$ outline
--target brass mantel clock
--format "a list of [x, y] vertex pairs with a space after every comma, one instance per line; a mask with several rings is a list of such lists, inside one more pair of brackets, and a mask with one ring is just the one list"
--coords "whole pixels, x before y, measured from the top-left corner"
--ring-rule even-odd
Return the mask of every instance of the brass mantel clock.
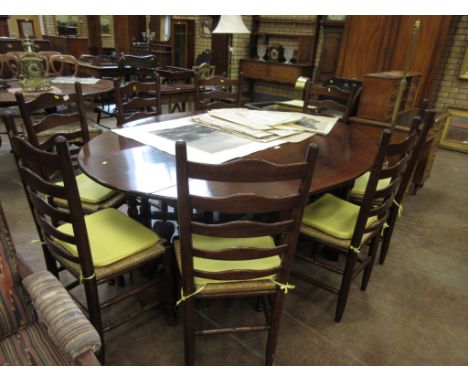
[[48, 90], [51, 86], [51, 82], [46, 76], [43, 65], [43, 59], [36, 54], [31, 48], [33, 44], [30, 40], [26, 39], [23, 44], [26, 48], [25, 54], [20, 58], [22, 79], [19, 82], [20, 87], [28, 91], [35, 91]]

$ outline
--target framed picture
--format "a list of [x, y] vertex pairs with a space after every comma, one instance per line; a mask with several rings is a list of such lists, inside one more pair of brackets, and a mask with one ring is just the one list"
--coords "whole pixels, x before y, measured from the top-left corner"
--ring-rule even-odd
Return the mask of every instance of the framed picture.
[[204, 18], [200, 20], [200, 28], [201, 32], [200, 33], [201, 37], [211, 37], [212, 25], [212, 19], [210, 18]]
[[114, 16], [107, 15], [105, 16], [100, 16], [100, 18], [101, 36], [109, 36], [113, 35], [113, 22], [112, 17]]
[[446, 148], [459, 151], [466, 152], [468, 153], [468, 110], [448, 107], [447, 111], [449, 115], [446, 121], [439, 146]]
[[24, 19], [17, 19], [18, 28], [19, 32], [20, 38], [34, 38], [35, 36], [34, 28], [34, 24], [32, 20]]
[[464, 58], [462, 63], [459, 75], [459, 79], [461, 79], [468, 80], [468, 44], [465, 50]]

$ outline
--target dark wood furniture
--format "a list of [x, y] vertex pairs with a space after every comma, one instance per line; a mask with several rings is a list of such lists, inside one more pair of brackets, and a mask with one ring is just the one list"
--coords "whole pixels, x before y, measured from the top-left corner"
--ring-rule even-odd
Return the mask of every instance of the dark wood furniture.
[[140, 119], [156, 115], [160, 115], [162, 111], [161, 93], [159, 76], [156, 73], [155, 82], [143, 82], [133, 81], [121, 86], [118, 81], [114, 81], [114, 87], [117, 115], [117, 123], [120, 125]]
[[132, 50], [132, 41], [141, 41], [141, 33], [146, 31], [146, 16], [142, 15], [114, 15], [113, 18], [115, 50], [116, 54], [129, 54]]
[[[413, 130], [403, 141], [396, 143], [390, 143], [392, 135], [391, 130], [387, 129], [382, 133], [378, 151], [371, 169], [369, 179], [360, 209], [356, 209], [355, 205], [330, 194], [326, 194], [306, 207], [302, 224], [300, 230], [302, 234], [332, 249], [345, 256], [346, 260], [344, 267], [336, 266], [313, 256], [298, 254], [297, 258], [329, 271], [342, 275], [339, 289], [310, 276], [310, 271], [293, 271], [292, 275], [321, 288], [338, 295], [335, 317], [335, 322], [340, 322], [344, 312], [349, 293], [351, 282], [362, 272], [361, 290], [365, 291], [369, 281], [378, 247], [381, 232], [394, 202], [394, 194], [401, 180], [401, 175], [405, 167], [408, 155], [416, 139], [416, 134]], [[329, 224], [335, 225], [342, 216], [346, 216], [340, 227], [345, 225], [346, 220], [351, 225], [341, 229], [330, 228]], [[390, 182], [384, 187], [376, 188], [379, 181], [390, 177]], [[332, 222], [324, 223], [329, 216], [336, 218]], [[368, 243], [369, 247], [366, 255], [362, 253]], [[350, 231], [344, 233], [345, 228]]]
[[324, 19], [320, 21], [322, 28], [322, 40], [320, 52], [320, 57], [315, 80], [320, 83], [322, 83], [334, 77], [336, 72], [341, 43], [344, 29], [344, 21], [335, 21]]
[[[240, 60], [240, 70], [249, 81], [249, 92], [250, 98], [252, 98], [254, 89], [254, 80], [260, 80], [280, 83], [294, 85], [300, 76], [311, 77], [313, 72], [318, 40], [319, 22], [318, 16], [314, 20], [288, 20], [287, 17], [279, 18], [272, 16], [254, 16], [250, 45], [250, 58]], [[284, 59], [260, 61], [257, 54], [257, 45], [260, 43], [269, 46], [275, 46], [280, 39], [282, 41], [289, 40], [291, 46], [297, 47], [293, 63], [289, 64], [283, 63]], [[285, 22], [303, 26], [310, 26], [311, 34], [291, 33], [283, 33], [275, 31], [275, 25], [281, 25]]]
[[[113, 90], [113, 82], [109, 80], [100, 80], [95, 84], [82, 84], [83, 97], [88, 97], [108, 92]], [[9, 89], [0, 89], [0, 106], [2, 107], [16, 105], [16, 101], [14, 93], [11, 89], [20, 88], [17, 80], [9, 80], [8, 82], [12, 87]], [[51, 90], [54, 94], [61, 95], [71, 95], [75, 93], [75, 84], [55, 83]], [[39, 96], [43, 92], [28, 92], [24, 94], [26, 99], [33, 99]], [[193, 86], [191, 91], [193, 92]]]
[[379, 260], [380, 265], [384, 263], [387, 255], [395, 225], [398, 217], [401, 213], [400, 209], [408, 187], [413, 176], [414, 171], [417, 165], [424, 148], [429, 131], [433, 129], [435, 117], [435, 111], [424, 113], [422, 121], [419, 116], [414, 119], [411, 131], [416, 131], [418, 135], [417, 141], [412, 150], [411, 155], [408, 160], [407, 166], [403, 173], [402, 179], [394, 197], [394, 202], [391, 207], [387, 221], [387, 225], [383, 232], [383, 239], [380, 251]]
[[178, 67], [189, 68], [193, 66], [194, 59], [195, 39], [195, 25], [194, 20], [184, 19], [179, 19], [171, 18], [171, 31], [172, 53], [172, 61], [171, 65]]
[[119, 68], [117, 64], [110, 64], [106, 63], [98, 64], [90, 62], [79, 60], [78, 63], [78, 76], [83, 77], [108, 78], [119, 78]]
[[47, 61], [48, 63], [48, 73], [46, 74], [53, 74], [54, 72], [52, 67], [51, 66], [50, 61], [50, 57], [54, 55], [61, 55], [61, 53], [57, 51], [40, 51], [42, 52], [38, 52], [38, 56], [44, 57]]
[[412, 72], [421, 73], [420, 89], [415, 96], [415, 104], [419, 105], [422, 99], [430, 97], [430, 88], [433, 81], [444, 46], [452, 16], [414, 15], [393, 16], [385, 15], [376, 15], [356, 16], [346, 16], [345, 27], [335, 76], [363, 80], [365, 74], [405, 69], [405, 62], [413, 31], [414, 23], [418, 19], [422, 22], [415, 45], [413, 59], [409, 69]]
[[[273, 365], [284, 298], [289, 288], [288, 279], [296, 247], [302, 213], [307, 200], [318, 149], [317, 145], [312, 145], [307, 151], [305, 159], [298, 163], [281, 165], [255, 159], [242, 159], [219, 165], [206, 165], [187, 161], [186, 142], [176, 142], [176, 155], [179, 227], [180, 237], [174, 244], [178, 264], [181, 275], [184, 324], [185, 361], [188, 366], [195, 363], [195, 335], [224, 334], [263, 330], [268, 330], [265, 365]], [[208, 329], [197, 329], [196, 321], [195, 302], [200, 299], [252, 297], [263, 297], [266, 324]], [[192, 194], [189, 185], [189, 179], [231, 183], [264, 183], [266, 189], [272, 182], [281, 183], [295, 182], [295, 191], [292, 195], [277, 197], [260, 193], [231, 194], [221, 198], [207, 198]], [[230, 223], [204, 224], [193, 220], [192, 209], [232, 214], [268, 214], [273, 217], [266, 222], [257, 222], [244, 218]], [[196, 235], [204, 235], [204, 245], [198, 244]], [[203, 261], [204, 265], [194, 263], [194, 257]], [[218, 243], [225, 240], [225, 246]], [[279, 239], [275, 243], [273, 236]]]
[[63, 36], [56, 36], [48, 35], [43, 37], [47, 38], [50, 42], [50, 49], [46, 50], [53, 50], [61, 52], [63, 54], [71, 55], [77, 58], [78, 57], [83, 54], [90, 54], [88, 42], [88, 38], [79, 37]]
[[49, 60], [51, 71], [53, 71], [55, 75], [61, 76], [68, 75], [72, 76], [76, 76], [78, 72], [78, 61], [74, 56], [70, 55], [58, 54], [60, 55], [53, 55], [49, 57]]
[[[100, 360], [104, 362], [104, 333], [118, 326], [158, 305], [161, 301], [154, 297], [149, 303], [140, 305], [137, 309], [127, 310], [123, 315], [104, 325], [101, 315], [103, 310], [153, 287], [161, 287], [159, 279], [143, 283], [101, 302], [98, 293], [98, 285], [139, 268], [144, 265], [164, 258], [166, 253], [164, 242], [155, 233], [114, 209], [108, 208], [86, 216], [86, 223], [81, 204], [74, 172], [69, 154], [67, 141], [62, 137], [57, 137], [55, 143], [55, 152], [51, 153], [36, 148], [18, 136], [11, 115], [3, 118], [9, 129], [9, 135], [12, 148], [42, 245], [47, 267], [54, 276], [58, 277], [60, 269], [57, 262], [76, 279], [65, 287], [70, 289], [83, 284], [86, 298], [86, 308], [91, 322], [98, 332], [103, 343], [100, 354]], [[161, 300], [165, 301], [168, 314], [172, 314], [172, 294], [173, 286], [170, 280], [170, 272], [166, 272], [163, 287], [164, 295]], [[60, 198], [67, 200], [68, 209], [58, 208], [49, 200]], [[56, 173], [63, 181], [63, 185], [51, 184], [48, 173]], [[115, 255], [121, 248], [120, 257], [106, 260], [106, 254], [111, 253]], [[123, 247], [109, 249], [118, 239]], [[109, 240], [104, 247], [100, 243], [104, 240]]]
[[[8, 19], [11, 17], [7, 15], [0, 15], [0, 37], [7, 37], [10, 36], [8, 24]], [[1, 41], [1, 38], [0, 39]]]
[[314, 85], [309, 79], [305, 86], [303, 107], [302, 112], [307, 113], [311, 112], [310, 106], [314, 106], [316, 107], [315, 111], [319, 113], [326, 113], [332, 111], [338, 111], [339, 115], [341, 115], [341, 121], [347, 124], [351, 112], [353, 108], [353, 103], [355, 100], [355, 89], [349, 90], [344, 90], [332, 85], [325, 86], [319, 85]]
[[[18, 39], [10, 38], [0, 38], [0, 53], [6, 53], [12, 51], [25, 51], [22, 44], [22, 40]], [[42, 39], [33, 39], [34, 45], [37, 51], [50, 50], [50, 41]]]
[[[174, 156], [111, 132], [105, 132], [86, 144], [79, 154], [79, 163], [82, 170], [93, 179], [108, 187], [135, 195], [153, 197], [172, 201], [177, 200], [175, 162]], [[320, 148], [314, 178], [310, 190], [313, 194], [323, 192], [345, 184], [361, 175], [370, 168], [374, 160], [381, 129], [354, 123], [351, 126], [338, 122], [329, 135], [325, 136], [317, 135], [305, 141], [293, 144], [289, 143], [252, 154], [248, 157], [263, 159], [279, 164], [300, 162], [303, 158], [310, 143], [317, 143]], [[227, 191], [223, 184], [201, 182], [190, 187], [200, 195], [213, 196], [223, 196]], [[124, 126], [135, 126], [194, 115], [193, 113], [166, 114], [133, 122]], [[247, 186], [239, 185], [239, 191], [263, 192], [265, 190], [258, 190], [252, 185]], [[282, 185], [281, 189], [275, 190], [284, 194], [291, 193], [294, 187]], [[139, 175], [152, 172], [155, 168], [161, 168], [157, 176], [151, 177]], [[137, 160], [144, 157], [146, 161]]]
[[[403, 71], [391, 71], [387, 72], [365, 74], [357, 112], [357, 117], [385, 122], [390, 122], [398, 96], [399, 88], [403, 75]], [[407, 77], [407, 85], [404, 91], [399, 108], [399, 116], [409, 112], [416, 107], [416, 95], [418, 91], [421, 78], [420, 73], [409, 73]]]
[[[80, 310], [73, 302], [70, 296], [50, 273], [44, 271], [33, 273], [22, 257], [16, 253], [14, 245], [3, 208], [0, 201], [0, 262], [1, 266], [0, 291], [0, 318], [2, 323], [0, 334], [2, 345], [0, 352], [1, 365], [29, 366], [36, 365], [80, 365], [93, 366], [100, 365], [92, 350], [98, 350], [100, 346], [99, 336]], [[64, 321], [57, 326], [56, 319]]]
[[230, 79], [223, 76], [216, 75], [205, 79], [199, 79], [199, 76], [196, 77], [195, 85], [196, 99], [195, 109], [198, 111], [222, 108], [242, 107], [242, 87], [243, 77], [241, 73], [237, 79]]

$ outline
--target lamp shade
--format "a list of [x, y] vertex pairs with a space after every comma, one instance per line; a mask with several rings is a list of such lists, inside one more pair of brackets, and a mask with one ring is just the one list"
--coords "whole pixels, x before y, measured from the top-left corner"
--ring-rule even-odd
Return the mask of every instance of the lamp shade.
[[242, 19], [241, 15], [221, 15], [220, 19], [217, 26], [212, 32], [214, 34], [248, 34], [251, 32], [247, 28]]

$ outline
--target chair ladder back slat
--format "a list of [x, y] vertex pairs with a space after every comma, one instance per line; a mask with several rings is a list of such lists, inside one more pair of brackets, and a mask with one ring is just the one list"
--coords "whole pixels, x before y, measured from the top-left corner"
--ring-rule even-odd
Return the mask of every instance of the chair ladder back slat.
[[262, 270], [234, 270], [230, 271], [210, 272], [195, 270], [193, 271], [193, 275], [197, 277], [207, 278], [207, 279], [223, 281], [248, 280], [276, 275], [281, 269], [280, 267], [275, 267]]
[[191, 204], [192, 208], [204, 211], [222, 211], [229, 214], [248, 213], [258, 214], [279, 211], [288, 211], [299, 206], [301, 201], [300, 195], [296, 194], [291, 196], [271, 197], [266, 197], [250, 194], [239, 194], [237, 195], [229, 196], [222, 198], [210, 198], [194, 196], [190, 196]]
[[266, 258], [274, 256], [278, 256], [283, 257], [284, 253], [286, 253], [288, 249], [288, 244], [282, 244], [272, 248], [251, 248], [247, 247], [231, 248], [215, 251], [211, 251], [203, 250], [195, 248], [192, 249], [192, 255], [195, 257], [216, 260], [226, 260], [230, 261], [241, 260], [250, 260]]
[[238, 221], [219, 224], [208, 224], [197, 222], [191, 222], [190, 225], [192, 233], [209, 236], [229, 238], [246, 237], [268, 236], [277, 235], [282, 233], [289, 232], [294, 228], [294, 220], [288, 220], [286, 221], [282, 221], [271, 223], [265, 223], [250, 221]]
[[29, 195], [31, 202], [37, 210], [41, 213], [49, 216], [55, 221], [59, 221], [64, 222], [71, 223], [71, 219], [70, 215], [66, 210], [57, 208], [48, 203], [47, 201], [40, 197], [34, 192], [30, 192]]

